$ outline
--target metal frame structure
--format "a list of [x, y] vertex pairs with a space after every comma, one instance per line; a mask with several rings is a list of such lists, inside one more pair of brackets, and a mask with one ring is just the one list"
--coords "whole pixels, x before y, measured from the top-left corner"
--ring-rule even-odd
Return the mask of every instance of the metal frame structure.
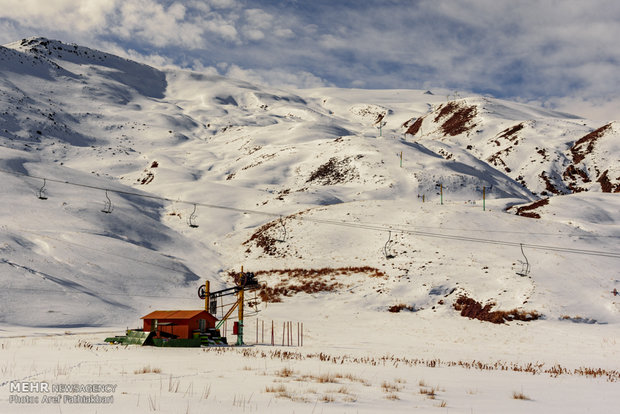
[[244, 272], [242, 267], [240, 272], [237, 276], [235, 282], [235, 286], [210, 293], [210, 283], [207, 279], [204, 285], [200, 286], [198, 292], [198, 296], [205, 301], [205, 310], [215, 316], [217, 309], [217, 299], [224, 296], [233, 295], [237, 295], [237, 299], [215, 327], [216, 330], [220, 328], [225, 321], [232, 315], [236, 308], [238, 311], [237, 346], [244, 345], [243, 340], [244, 301], [245, 297], [244, 292], [246, 291], [258, 289], [260, 285], [256, 279], [254, 273], [250, 272]]

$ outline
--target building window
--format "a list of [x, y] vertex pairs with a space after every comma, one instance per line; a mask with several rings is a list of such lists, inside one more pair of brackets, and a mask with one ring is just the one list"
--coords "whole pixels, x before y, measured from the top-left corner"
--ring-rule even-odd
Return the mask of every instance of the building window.
[[206, 320], [204, 319], [200, 319], [199, 322], [199, 328], [201, 333], [204, 333], [206, 330]]

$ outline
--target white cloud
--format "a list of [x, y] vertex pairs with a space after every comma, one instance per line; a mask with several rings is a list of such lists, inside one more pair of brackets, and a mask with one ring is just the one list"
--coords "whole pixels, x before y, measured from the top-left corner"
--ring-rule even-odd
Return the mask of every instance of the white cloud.
[[45, 1], [35, 0], [1, 0], [0, 5], [2, 12], [2, 17], [13, 19], [23, 25], [38, 27], [44, 30], [53, 30], [60, 27], [69, 32], [99, 31], [105, 28], [108, 16], [121, 0], [82, 0], [78, 2], [71, 0], [49, 0]]
[[620, 3], [614, 0], [543, 2], [536, 0], [505, 1], [487, 0], [419, 0], [414, 3], [393, 0], [331, 2], [320, 0], [310, 2], [257, 0], [0, 0], [0, 37], [7, 42], [34, 35], [49, 36], [94, 47], [115, 44], [118, 50], [131, 50], [142, 58], [165, 64], [173, 62], [194, 67], [211, 68], [223, 64], [231, 74], [265, 83], [304, 86], [328, 83], [344, 87], [361, 86], [372, 88], [446, 88], [488, 93], [501, 97], [528, 100], [608, 112], [614, 97], [620, 94], [620, 46], [616, 39], [620, 38]]
[[226, 72], [225, 75], [229, 77], [253, 83], [293, 89], [300, 88], [315, 88], [319, 87], [330, 86], [327, 82], [311, 73], [302, 71], [298, 72], [291, 72], [281, 69], [276, 68], [271, 70], [262, 70], [244, 69], [236, 65], [231, 65]]

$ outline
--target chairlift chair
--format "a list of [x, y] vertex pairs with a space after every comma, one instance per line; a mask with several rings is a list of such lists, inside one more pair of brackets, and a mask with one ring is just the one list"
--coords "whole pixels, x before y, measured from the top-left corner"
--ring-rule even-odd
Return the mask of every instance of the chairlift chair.
[[108, 195], [108, 190], [105, 190], [105, 193], [106, 199], [104, 207], [101, 211], [102, 212], [108, 214], [112, 213], [113, 209], [112, 203]]
[[197, 216], [195, 214], [197, 206], [194, 203], [194, 208], [188, 219], [188, 224], [190, 228], [195, 228], [199, 227], [198, 224], [195, 223], [195, 220]]
[[277, 241], [281, 242], [285, 242], [286, 241], [286, 237], [287, 233], [284, 221], [283, 220], [281, 216], [279, 220], [279, 221], [282, 227], [283, 231], [283, 237]]
[[384, 254], [386, 259], [392, 259], [396, 257], [396, 256], [390, 253], [388, 253], [389, 248], [390, 250], [391, 245], [393, 242], [391, 238], [391, 231], [389, 231], [389, 234], [388, 239], [384, 246]]
[[49, 198], [43, 193], [45, 192], [46, 180], [47, 179], [43, 179], [43, 186], [39, 189], [38, 194], [38, 198], [41, 200], [46, 200]]
[[529, 261], [524, 253], [523, 246], [522, 242], [520, 245], [521, 251], [522, 254], [525, 259], [525, 262], [519, 260], [522, 266], [520, 272], [516, 272], [516, 274], [522, 277], [525, 277], [529, 275], [530, 271], [530, 266]]

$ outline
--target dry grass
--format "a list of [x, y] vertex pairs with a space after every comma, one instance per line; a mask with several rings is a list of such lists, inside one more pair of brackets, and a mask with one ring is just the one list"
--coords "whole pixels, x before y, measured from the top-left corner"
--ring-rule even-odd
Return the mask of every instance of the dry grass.
[[270, 393], [285, 393], [286, 391], [286, 387], [283, 385], [278, 385], [276, 386], [266, 386], [265, 391], [265, 392]]
[[419, 391], [420, 394], [425, 396], [430, 399], [435, 399], [437, 394], [436, 391], [438, 390], [435, 388], [426, 388], [422, 387]]
[[[518, 363], [499, 360], [487, 363], [480, 361], [427, 359], [399, 357], [393, 355], [371, 356], [331, 355], [323, 352], [315, 353], [305, 353], [276, 349], [267, 351], [263, 349], [243, 349], [216, 347], [214, 348], [203, 348], [202, 352], [217, 354], [236, 353], [248, 358], [261, 358], [282, 361], [294, 361], [315, 360], [339, 366], [346, 364], [357, 364], [369, 366], [396, 366], [437, 368], [442, 367], [458, 367], [464, 369], [484, 371], [502, 371], [523, 372], [535, 375], [548, 375], [552, 377], [563, 375], [574, 375], [597, 378], [601, 378], [609, 382], [620, 382], [620, 370], [613, 370], [600, 368], [586, 367], [571, 369], [563, 367], [558, 364], [549, 367], [542, 363]], [[367, 386], [367, 381], [348, 374], [330, 375], [335, 379], [341, 378], [359, 382]], [[311, 375], [302, 375], [302, 380], [318, 377]], [[424, 380], [420, 380], [419, 384], [422, 388], [427, 386]]]
[[153, 368], [149, 365], [145, 366], [143, 368], [134, 370], [134, 374], [138, 374], [157, 373], [161, 373], [161, 369], [157, 368]]
[[402, 388], [403, 387], [396, 384], [392, 384], [387, 382], [388, 381], [384, 381], [381, 385], [382, 391], [390, 393], [397, 392], [401, 391]]
[[294, 373], [295, 372], [291, 369], [286, 367], [284, 368], [283, 368], [275, 374], [278, 375], [280, 377], [289, 377], [293, 375]]
[[522, 400], [531, 400], [530, 398], [526, 396], [523, 392], [515, 392], [517, 391], [513, 392], [512, 397], [513, 399]]

